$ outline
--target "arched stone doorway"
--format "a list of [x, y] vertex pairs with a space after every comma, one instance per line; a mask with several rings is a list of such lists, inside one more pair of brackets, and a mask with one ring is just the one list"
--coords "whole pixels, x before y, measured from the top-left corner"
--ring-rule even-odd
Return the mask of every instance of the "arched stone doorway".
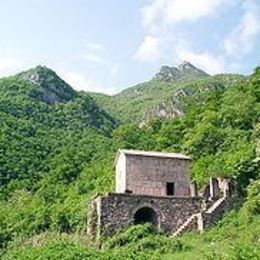
[[144, 207], [139, 209], [138, 209], [134, 215], [134, 223], [135, 225], [138, 224], [150, 223], [156, 226], [158, 225], [158, 217], [156, 212], [152, 208], [148, 207]]

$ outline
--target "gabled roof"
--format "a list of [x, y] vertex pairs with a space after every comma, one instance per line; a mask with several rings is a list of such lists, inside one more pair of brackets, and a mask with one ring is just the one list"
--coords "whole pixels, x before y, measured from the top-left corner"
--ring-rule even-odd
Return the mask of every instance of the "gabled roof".
[[[149, 151], [131, 150], [127, 150], [123, 149], [118, 151], [118, 154], [132, 155], [152, 157], [170, 158], [176, 158], [180, 159], [191, 160], [191, 158], [190, 157], [180, 153], [171, 153], [163, 152], [153, 151]], [[117, 156], [116, 161], [118, 157], [119, 156]]]

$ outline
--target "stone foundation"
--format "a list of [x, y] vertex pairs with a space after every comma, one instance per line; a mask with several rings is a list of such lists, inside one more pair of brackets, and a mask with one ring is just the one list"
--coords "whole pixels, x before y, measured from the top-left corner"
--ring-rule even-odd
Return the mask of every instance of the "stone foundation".
[[174, 235], [179, 235], [186, 231], [197, 230], [201, 232], [205, 229], [209, 228], [223, 217], [224, 214], [230, 210], [238, 199], [233, 191], [230, 180], [218, 178], [220, 179], [211, 179], [210, 184], [206, 187], [206, 191], [203, 193], [204, 197], [198, 197], [195, 183], [191, 189], [192, 193], [190, 197], [162, 196], [145, 195], [130, 193], [111, 193], [93, 198], [92, 206], [88, 220], [88, 235], [93, 240], [99, 240], [100, 237], [108, 237], [134, 224], [139, 224], [149, 222], [166, 233]]
[[[88, 233], [90, 237], [98, 239], [101, 236], [109, 236], [116, 233], [130, 225], [138, 223], [146, 222], [147, 218], [151, 218], [150, 221], [161, 230], [169, 234], [174, 233], [193, 213], [200, 212], [201, 206], [201, 201], [199, 198], [185, 197], [161, 197], [141, 195], [129, 194], [110, 193], [110, 194], [96, 198], [93, 202], [93, 208], [92, 215], [89, 220]], [[144, 220], [142, 217], [142, 211], [143, 215]]]

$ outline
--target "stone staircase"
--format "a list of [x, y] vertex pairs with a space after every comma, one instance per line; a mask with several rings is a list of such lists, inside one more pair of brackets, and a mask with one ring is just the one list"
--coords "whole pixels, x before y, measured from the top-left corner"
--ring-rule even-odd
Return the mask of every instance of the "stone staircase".
[[226, 203], [233, 199], [224, 196], [215, 201], [210, 207], [201, 211], [202, 212], [192, 214], [172, 235], [177, 236], [183, 233], [188, 231], [197, 230], [202, 233], [204, 229], [209, 227], [222, 217], [224, 213], [228, 207], [230, 203]]
[[176, 232], [173, 233], [173, 236], [177, 236], [180, 235], [185, 232], [194, 230], [194, 229], [198, 230], [203, 229], [202, 213], [196, 213], [194, 214], [193, 214], [178, 228]]
[[216, 203], [212, 203], [214, 204], [210, 206], [205, 212], [209, 214], [215, 213], [213, 212], [222, 205], [227, 199], [227, 197], [222, 197], [216, 201], [214, 202]]

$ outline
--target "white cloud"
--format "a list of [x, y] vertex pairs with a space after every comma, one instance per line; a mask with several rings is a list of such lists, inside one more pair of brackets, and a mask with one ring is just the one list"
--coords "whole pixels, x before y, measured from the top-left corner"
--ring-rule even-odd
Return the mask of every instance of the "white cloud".
[[217, 73], [222, 72], [225, 64], [223, 57], [211, 53], [207, 51], [199, 52], [195, 52], [191, 47], [187, 48], [188, 40], [181, 44], [180, 43], [183, 38], [182, 34], [176, 30], [177, 23], [184, 22], [195, 22], [205, 17], [218, 15], [225, 8], [234, 4], [237, 0], [154, 0], [150, 0], [146, 6], [141, 9], [141, 14], [142, 22], [148, 36], [146, 36], [136, 52], [135, 57], [142, 61], [148, 61], [153, 62], [164, 57], [170, 53], [174, 54], [172, 59], [181, 60], [188, 60], [195, 63], [197, 65], [205, 68], [205, 66], [210, 73]]
[[24, 64], [18, 59], [11, 56], [7, 56], [3, 54], [0, 53], [0, 76], [6, 76], [11, 74], [16, 73], [20, 70], [21, 70]]
[[88, 52], [82, 55], [82, 56], [85, 61], [92, 63], [104, 63], [105, 61], [105, 59], [98, 53], [92, 53]]
[[116, 62], [115, 64], [111, 64], [108, 70], [108, 73], [111, 77], [116, 78], [119, 76], [119, 66]]
[[90, 50], [96, 51], [100, 51], [104, 49], [104, 46], [101, 44], [96, 42], [92, 42], [90, 41], [86, 43], [86, 47]]
[[[148, 0], [147, 4], [141, 10], [141, 16], [142, 22], [146, 36], [139, 48], [135, 56], [142, 60], [154, 62], [159, 58], [168, 61], [170, 52], [173, 61], [179, 62], [187, 60], [211, 74], [222, 73], [226, 71], [241, 70], [240, 58], [251, 52], [255, 46], [256, 40], [260, 35], [260, 0], [165, 0]], [[237, 23], [229, 35], [225, 39], [219, 38], [220, 43], [215, 44], [215, 39], [207, 46], [202, 46], [197, 43], [193, 43], [189, 37], [194, 33], [180, 30], [181, 26], [185, 23], [190, 23], [191, 28], [197, 29], [194, 23], [202, 19], [205, 21], [205, 28], [208, 29], [207, 21], [212, 17], [221, 19], [222, 24], [229, 11], [239, 15]], [[216, 33], [224, 31], [221, 27], [216, 29]], [[208, 41], [213, 35], [207, 35]], [[211, 27], [213, 22], [211, 19], [210, 25]], [[201, 33], [201, 28], [198, 33]]]
[[96, 87], [89, 83], [89, 80], [83, 75], [77, 72], [69, 71], [60, 71], [59, 73], [64, 80], [76, 90], [87, 90], [91, 91], [95, 90]]
[[94, 83], [94, 81], [89, 78], [84, 74], [79, 72], [73, 71], [68, 71], [64, 70], [60, 69], [62, 70], [58, 70], [59, 75], [70, 85], [76, 90], [80, 91], [80, 90], [92, 92], [105, 93], [111, 95], [116, 93], [116, 90], [113, 88], [109, 88], [98, 85]]
[[106, 63], [107, 61], [104, 57], [105, 53], [104, 55], [105, 48], [102, 44], [94, 42], [87, 42], [80, 56], [80, 58], [82, 58], [86, 61], [92, 64], [99, 64]]
[[98, 92], [105, 93], [111, 95], [116, 93], [116, 89], [112, 86], [113, 87], [107, 87], [102, 84], [98, 84], [97, 82], [102, 82], [102, 79], [97, 80], [93, 80], [94, 76], [91, 75], [97, 75], [97, 70], [104, 74], [104, 75], [108, 76], [108, 81], [113, 82], [115, 78], [119, 77], [119, 68], [118, 63], [114, 60], [110, 60], [107, 51], [108, 51], [105, 45], [93, 41], [89, 41], [84, 44], [83, 48], [80, 53], [76, 56], [78, 63], [78, 68], [73, 70], [68, 69], [64, 70], [64, 66], [59, 70], [61, 74], [65, 81], [69, 83], [74, 89], [79, 90], [94, 92]]
[[224, 7], [224, 6], [233, 4], [234, 0], [180, 0], [151, 0], [148, 5], [141, 9], [142, 21], [144, 26], [152, 29], [160, 28], [169, 22], [169, 24], [184, 21], [189, 21], [194, 22], [201, 18], [211, 15], [215, 15], [218, 13], [219, 9]]
[[167, 6], [167, 0], [151, 0], [149, 4], [146, 6], [142, 8], [141, 12], [142, 18], [142, 22], [145, 28], [146, 27], [153, 27], [151, 28], [157, 27], [157, 24], [162, 22], [165, 12], [165, 10]]
[[225, 61], [223, 57], [206, 52], [199, 52], [197, 53], [187, 49], [183, 49], [181, 50], [180, 50], [176, 53], [177, 59], [182, 60], [180, 61], [186, 60], [190, 62], [196, 66], [202, 69], [206, 72], [210, 74], [214, 74], [221, 73], [225, 72]]
[[252, 49], [254, 45], [255, 39], [260, 33], [260, 2], [257, 0], [245, 0], [242, 6], [244, 13], [241, 18], [239, 23], [235, 29], [231, 33], [231, 34], [226, 37], [223, 42], [223, 47], [227, 55], [234, 55], [234, 54], [238, 55], [245, 54], [249, 53]]
[[218, 10], [218, 8], [223, 7], [224, 4], [229, 2], [230, 1], [222, 0], [198, 0], [194, 1], [186, 0], [177, 0], [171, 1], [172, 0], [168, 1], [168, 7], [166, 10], [166, 18], [170, 21], [177, 22], [186, 20], [187, 21], [195, 21], [199, 19], [207, 16], [216, 14]]
[[160, 58], [159, 41], [160, 40], [156, 37], [152, 36], [146, 36], [141, 44], [138, 49], [134, 56], [135, 56], [136, 59], [143, 61], [154, 61]]

